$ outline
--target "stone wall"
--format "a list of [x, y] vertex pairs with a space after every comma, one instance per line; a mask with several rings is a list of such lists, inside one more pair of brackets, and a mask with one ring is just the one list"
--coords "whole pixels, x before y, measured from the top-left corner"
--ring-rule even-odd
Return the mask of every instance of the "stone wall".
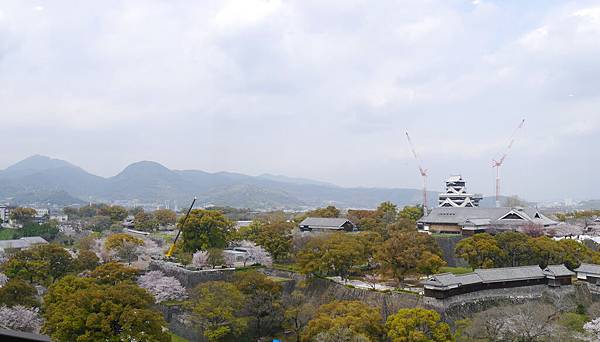
[[466, 238], [462, 236], [434, 236], [435, 241], [437, 242], [442, 252], [443, 259], [447, 262], [448, 266], [455, 267], [465, 267], [469, 264], [463, 259], [456, 256], [454, 252], [455, 247], [459, 240]]
[[157, 260], [152, 260], [149, 265], [148, 269], [151, 271], [157, 270], [162, 271], [165, 275], [174, 277], [178, 279], [185, 288], [190, 289], [201, 283], [209, 281], [217, 281], [221, 280], [225, 281], [229, 280], [233, 276], [235, 269], [231, 268], [219, 269], [195, 270], [188, 269], [179, 264]]
[[[289, 293], [294, 290], [299, 290], [303, 292], [307, 299], [316, 306], [327, 303], [334, 300], [357, 300], [368, 304], [372, 306], [380, 308], [382, 316], [385, 318], [403, 308], [409, 308], [418, 306], [422, 306], [422, 296], [415, 294], [391, 291], [387, 292], [355, 288], [349, 287], [332, 281], [327, 279], [312, 277], [308, 279], [302, 275], [296, 273], [285, 271], [269, 269], [263, 269], [262, 272], [268, 275], [290, 279], [290, 281], [284, 283], [284, 291]], [[298, 286], [303, 282], [302, 286]]]
[[424, 296], [423, 303], [425, 307], [439, 311], [446, 322], [453, 322], [457, 320], [472, 317], [475, 313], [483, 311], [493, 307], [505, 305], [516, 305], [531, 302], [551, 304], [564, 310], [575, 310], [578, 304], [588, 305], [594, 300], [585, 284], [578, 283], [574, 285], [562, 286], [558, 288], [553, 288], [546, 285], [540, 285], [519, 287], [502, 289], [484, 290], [451, 297], [446, 299], [437, 299]]

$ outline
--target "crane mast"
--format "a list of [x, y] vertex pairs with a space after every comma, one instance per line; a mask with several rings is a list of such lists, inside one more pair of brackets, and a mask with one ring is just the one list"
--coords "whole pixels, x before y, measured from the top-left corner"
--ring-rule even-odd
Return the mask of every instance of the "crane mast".
[[518, 132], [523, 126], [525, 122], [525, 119], [523, 119], [518, 126], [513, 132], [510, 138], [509, 143], [505, 151], [498, 160], [494, 159], [491, 167], [496, 168], [496, 172], [495, 197], [496, 207], [500, 207], [500, 170], [515, 141], [515, 137]]
[[169, 258], [172, 257], [176, 247], [176, 243], [186, 222], [197, 199], [195, 196], [184, 218], [179, 224], [179, 230], [171, 246], [167, 252], [165, 256]]
[[427, 179], [428, 173], [427, 175], [428, 170], [422, 167], [422, 163], [416, 151], [413, 143], [407, 131], [406, 136], [411, 149], [413, 155], [417, 163], [419, 171], [422, 177], [423, 183], [423, 214], [426, 215], [428, 214], [427, 187]]

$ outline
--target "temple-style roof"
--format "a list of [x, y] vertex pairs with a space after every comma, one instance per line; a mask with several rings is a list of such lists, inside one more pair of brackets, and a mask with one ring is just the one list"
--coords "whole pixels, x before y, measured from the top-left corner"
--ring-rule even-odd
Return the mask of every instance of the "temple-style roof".
[[[443, 273], [430, 276], [428, 279], [421, 283], [426, 287], [441, 290], [446, 290], [466, 285], [483, 283], [482, 284], [528, 280], [543, 279], [547, 277], [552, 278], [562, 276], [571, 276], [575, 274], [563, 265], [549, 265], [546, 269], [542, 270], [538, 265], [532, 265], [530, 266], [524, 266], [486, 269], [475, 269], [474, 272], [460, 275], [455, 275], [451, 273]], [[600, 265], [589, 265], [596, 267], [600, 275]]]
[[543, 271], [546, 276], [556, 277], [565, 276], [571, 276], [575, 275], [575, 273], [571, 271], [565, 266], [562, 264], [558, 265], [548, 265]]
[[306, 226], [322, 228], [338, 229], [342, 229], [344, 224], [348, 222], [352, 223], [348, 219], [342, 218], [326, 218], [308, 217], [301, 222], [298, 226]]
[[575, 268], [575, 272], [580, 273], [584, 273], [591, 274], [600, 275], [600, 265], [594, 264], [590, 264], [582, 263], [576, 270]]
[[521, 280], [545, 278], [545, 275], [542, 270], [537, 264], [532, 266], [507, 267], [505, 268], [477, 269], [474, 271], [481, 279], [483, 283], [490, 283], [508, 281], [516, 281]]
[[440, 207], [432, 209], [428, 215], [418, 221], [427, 224], [451, 224], [464, 225], [469, 223], [478, 225], [484, 223], [484, 220], [489, 220], [489, 225], [520, 225], [530, 223], [546, 226], [558, 224], [544, 215], [535, 208], [512, 208], [508, 207], [494, 208], [487, 208], [475, 207], [471, 208], [455, 207]]

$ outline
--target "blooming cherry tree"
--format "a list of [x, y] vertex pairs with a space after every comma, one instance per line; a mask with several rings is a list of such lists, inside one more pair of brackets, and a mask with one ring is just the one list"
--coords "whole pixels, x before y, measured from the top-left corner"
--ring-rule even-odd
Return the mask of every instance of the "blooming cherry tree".
[[39, 308], [30, 308], [18, 305], [12, 307], [0, 306], [0, 328], [20, 331], [37, 333], [40, 331], [43, 321], [39, 314]]
[[170, 300], [181, 300], [187, 298], [186, 290], [176, 278], [174, 277], [165, 276], [161, 271], [151, 271], [139, 277], [138, 281], [138, 285], [152, 293], [157, 303]]

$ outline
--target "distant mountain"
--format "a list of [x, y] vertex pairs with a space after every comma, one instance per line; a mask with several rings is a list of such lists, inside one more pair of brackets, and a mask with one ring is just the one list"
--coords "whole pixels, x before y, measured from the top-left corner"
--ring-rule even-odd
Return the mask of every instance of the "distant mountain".
[[[287, 208], [292, 209], [314, 207], [332, 204], [342, 208], [373, 208], [383, 201], [391, 201], [400, 206], [421, 202], [422, 191], [415, 189], [364, 188], [344, 188], [332, 184], [306, 179], [266, 174], [255, 176], [226, 172], [210, 173], [198, 170], [171, 170], [158, 163], [150, 161], [142, 161], [131, 164], [118, 174], [112, 177], [105, 178], [94, 175], [66, 161], [35, 155], [15, 164], [0, 172], [0, 197], [13, 202], [38, 200], [42, 203], [50, 202], [61, 205], [91, 200], [97, 201], [136, 201], [144, 203], [160, 203], [173, 200], [183, 204], [194, 196], [198, 197], [200, 205], [210, 205], [241, 207], [259, 209]], [[437, 197], [437, 193], [431, 192], [430, 197], [432, 204]]]
[[266, 173], [258, 176], [258, 178], [279, 182], [282, 182], [295, 184], [316, 185], [332, 187], [337, 187], [336, 185], [329, 183], [312, 180], [308, 179], [300, 178], [289, 177], [281, 175], [274, 175]]

